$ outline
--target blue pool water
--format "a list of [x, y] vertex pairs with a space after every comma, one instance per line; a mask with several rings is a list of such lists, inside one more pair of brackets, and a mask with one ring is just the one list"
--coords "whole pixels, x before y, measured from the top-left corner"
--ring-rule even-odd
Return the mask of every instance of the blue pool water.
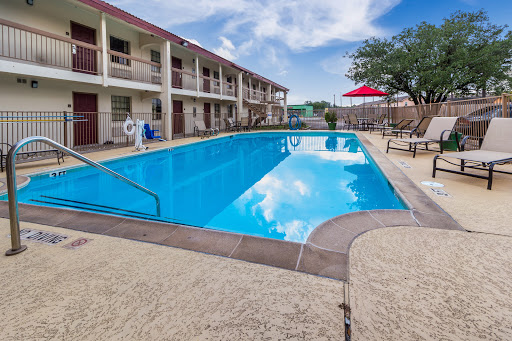
[[[162, 207], [162, 219], [190, 225], [291, 241], [304, 242], [315, 227], [329, 218], [352, 211], [376, 209], [405, 209], [354, 134], [336, 133], [259, 133], [241, 135], [206, 141], [191, 145], [124, 158], [103, 163], [104, 165], [160, 195]], [[28, 186], [19, 191], [19, 201], [25, 203], [90, 210], [105, 213], [148, 218], [155, 218], [156, 210], [154, 198], [88, 166], [67, 170], [65, 175], [53, 178], [46, 174], [34, 176]]]

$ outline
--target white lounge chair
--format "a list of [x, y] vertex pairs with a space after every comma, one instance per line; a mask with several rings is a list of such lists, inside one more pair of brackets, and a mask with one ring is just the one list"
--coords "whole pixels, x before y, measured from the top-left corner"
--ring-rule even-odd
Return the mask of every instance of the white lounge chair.
[[[475, 150], [465, 151], [465, 145], [469, 137], [465, 137], [461, 145], [460, 152], [443, 155], [435, 155], [433, 162], [433, 172], [432, 177], [436, 177], [436, 171], [442, 171], [484, 179], [488, 180], [487, 190], [491, 190], [494, 171], [495, 172], [507, 174], [512, 174], [509, 172], [494, 170], [494, 166], [507, 164], [512, 162], [512, 118], [493, 118], [490, 123], [479, 150]], [[437, 160], [442, 160], [453, 165], [460, 167], [460, 170], [447, 169], [437, 167]], [[488, 176], [464, 172], [465, 168], [488, 171]], [[460, 160], [460, 164], [446, 160], [446, 158], [452, 158]]]
[[194, 129], [196, 133], [197, 131], [198, 136], [202, 136], [202, 138], [207, 137], [209, 137], [213, 135], [217, 135], [220, 131], [216, 128], [206, 128], [205, 124], [203, 120], [199, 120], [201, 121], [194, 121], [195, 127]]
[[[387, 150], [386, 153], [388, 153], [390, 149], [401, 150], [413, 152], [413, 159], [415, 156], [419, 145], [423, 145], [425, 147], [419, 149], [428, 150], [428, 146], [431, 144], [439, 144], [441, 154], [443, 154], [444, 143], [456, 141], [457, 147], [459, 146], [458, 135], [456, 132], [455, 136], [455, 140], [450, 140], [450, 136], [452, 132], [458, 117], [434, 117], [428, 127], [423, 138], [408, 138], [392, 139], [388, 140]], [[399, 147], [390, 147], [391, 142]], [[398, 148], [400, 147], [404, 147], [406, 148]]]

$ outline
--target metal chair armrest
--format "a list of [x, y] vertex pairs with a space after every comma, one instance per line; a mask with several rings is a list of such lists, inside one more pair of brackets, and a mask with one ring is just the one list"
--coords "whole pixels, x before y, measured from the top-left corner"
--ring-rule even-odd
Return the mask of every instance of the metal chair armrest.
[[465, 149], [465, 145], [466, 147], [467, 142], [469, 139], [473, 139], [478, 140], [479, 147], [481, 147], [483, 141], [483, 137], [470, 136], [468, 135], [463, 138], [461, 142], [461, 149], [459, 150], [464, 151]]

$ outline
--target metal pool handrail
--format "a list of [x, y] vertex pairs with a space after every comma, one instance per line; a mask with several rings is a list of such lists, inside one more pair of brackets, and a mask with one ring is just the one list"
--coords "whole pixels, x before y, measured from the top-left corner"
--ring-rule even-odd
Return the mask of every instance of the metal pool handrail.
[[136, 188], [154, 197], [156, 201], [157, 216], [160, 216], [160, 199], [157, 194], [144, 187], [98, 163], [93, 161], [74, 151], [48, 138], [39, 136], [33, 136], [22, 139], [12, 146], [7, 155], [6, 169], [9, 211], [10, 220], [11, 240], [12, 248], [6, 252], [6, 256], [14, 255], [23, 252], [27, 247], [21, 244], [20, 238], [19, 217], [17, 193], [15, 162], [15, 158], [18, 151], [24, 146], [33, 142], [42, 142], [70, 155], [83, 162]]

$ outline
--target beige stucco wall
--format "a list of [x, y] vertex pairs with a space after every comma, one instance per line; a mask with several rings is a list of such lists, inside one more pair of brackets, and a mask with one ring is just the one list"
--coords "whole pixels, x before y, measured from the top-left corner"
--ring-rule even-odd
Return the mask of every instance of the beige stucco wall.
[[98, 34], [100, 27], [100, 19], [99, 14], [76, 6], [66, 1], [58, 0], [53, 0], [35, 1], [33, 6], [28, 6], [25, 0], [11, 0], [7, 1], [2, 1], [0, 14], [3, 18], [21, 24], [46, 31], [63, 36], [71, 37], [71, 28], [70, 23], [71, 21], [96, 29]]

